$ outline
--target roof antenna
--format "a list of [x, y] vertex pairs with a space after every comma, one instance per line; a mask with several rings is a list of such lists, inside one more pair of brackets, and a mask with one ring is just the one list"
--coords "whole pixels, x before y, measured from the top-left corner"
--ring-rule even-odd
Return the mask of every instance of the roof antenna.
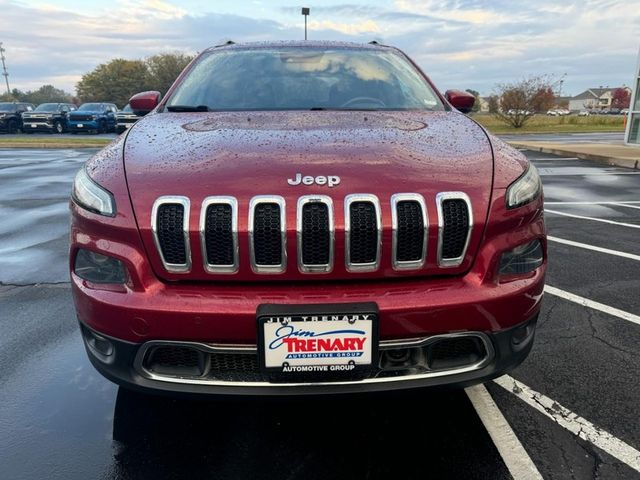
[[222, 47], [222, 46], [233, 45], [237, 43], [231, 40], [225, 40], [227, 41], [223, 41], [221, 44], [215, 45], [214, 49], [215, 48]]

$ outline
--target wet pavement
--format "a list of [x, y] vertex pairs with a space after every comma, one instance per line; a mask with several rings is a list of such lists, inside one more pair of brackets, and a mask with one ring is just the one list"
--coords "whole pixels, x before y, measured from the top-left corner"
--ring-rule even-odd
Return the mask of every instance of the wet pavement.
[[[252, 478], [510, 478], [505, 464], [463, 390], [412, 392], [404, 395], [264, 400], [199, 401], [142, 395], [120, 389], [96, 373], [86, 358], [75, 319], [66, 269], [68, 215], [67, 202], [72, 177], [89, 154], [90, 150], [0, 150], [0, 423], [0, 479]], [[594, 310], [559, 297], [546, 295], [533, 353], [511, 376], [541, 392], [635, 448], [640, 448], [640, 423], [637, 418], [640, 326], [605, 312]], [[626, 170], [527, 152], [543, 173], [549, 234], [557, 238], [640, 256], [638, 229], [623, 225], [640, 225], [640, 196], [640, 175], [628, 175]], [[488, 390], [544, 478], [640, 478], [639, 472], [586, 440], [577, 437], [492, 382]], [[640, 316], [638, 260], [551, 241], [548, 285]], [[604, 223], [583, 217], [617, 222]]]
[[535, 141], [554, 142], [567, 144], [576, 143], [620, 144], [624, 144], [624, 132], [592, 132], [588, 133], [546, 133], [528, 134], [506, 135], [499, 135], [500, 138], [506, 141], [511, 141], [515, 142], [524, 141], [522, 142]]

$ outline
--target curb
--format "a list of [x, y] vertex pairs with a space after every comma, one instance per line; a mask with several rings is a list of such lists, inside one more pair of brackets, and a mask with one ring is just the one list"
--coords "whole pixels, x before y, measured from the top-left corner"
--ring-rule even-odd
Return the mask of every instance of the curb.
[[107, 145], [110, 142], [102, 143], [31, 143], [9, 142], [5, 143], [0, 141], [0, 149], [5, 148], [32, 149], [63, 149], [86, 148], [101, 148]]
[[613, 157], [605, 155], [578, 152], [568, 149], [554, 148], [534, 146], [525, 143], [511, 142], [507, 142], [512, 146], [516, 148], [521, 148], [533, 151], [558, 155], [571, 156], [582, 159], [589, 160], [608, 165], [638, 170], [640, 169], [640, 160], [631, 158], [627, 158]]

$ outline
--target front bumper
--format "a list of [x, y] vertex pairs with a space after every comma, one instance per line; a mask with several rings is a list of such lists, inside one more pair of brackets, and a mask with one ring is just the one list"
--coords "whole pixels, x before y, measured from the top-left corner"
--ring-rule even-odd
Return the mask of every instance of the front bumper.
[[488, 381], [517, 367], [528, 355], [533, 345], [537, 315], [515, 327], [488, 334], [477, 333], [487, 339], [488, 356], [481, 361], [462, 367], [417, 373], [413, 371], [399, 372], [386, 376], [375, 375], [367, 378], [317, 382], [303, 380], [286, 383], [271, 383], [267, 381], [200, 380], [184, 377], [155, 375], [142, 367], [141, 358], [149, 345], [125, 342], [111, 338], [101, 337], [110, 343], [110, 356], [103, 356], [89, 343], [92, 333], [90, 329], [81, 323], [85, 347], [91, 362], [102, 375], [119, 385], [130, 389], [154, 393], [194, 395], [285, 395], [344, 394], [391, 391], [429, 387], [448, 386], [464, 387]]
[[23, 122], [23, 131], [54, 131], [54, 124], [46, 122], [38, 121], [30, 121], [26, 118]]
[[98, 121], [94, 120], [89, 121], [70, 121], [67, 128], [71, 131], [86, 131], [95, 130], [99, 129]]

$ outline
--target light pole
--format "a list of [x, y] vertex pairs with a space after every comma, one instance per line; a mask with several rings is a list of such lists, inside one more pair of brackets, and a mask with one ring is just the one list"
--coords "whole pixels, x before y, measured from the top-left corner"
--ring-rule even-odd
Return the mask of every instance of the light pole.
[[310, 8], [306, 7], [302, 7], [302, 12], [301, 12], [305, 19], [305, 40], [307, 40], [307, 18], [310, 13]]
[[5, 50], [2, 46], [2, 42], [0, 42], [0, 58], [2, 65], [3, 73], [1, 74], [5, 77], [5, 81], [7, 90], [7, 94], [11, 95], [10, 94], [10, 89], [8, 79], [9, 74], [8, 74], [5, 63], [5, 59], [4, 54]]

